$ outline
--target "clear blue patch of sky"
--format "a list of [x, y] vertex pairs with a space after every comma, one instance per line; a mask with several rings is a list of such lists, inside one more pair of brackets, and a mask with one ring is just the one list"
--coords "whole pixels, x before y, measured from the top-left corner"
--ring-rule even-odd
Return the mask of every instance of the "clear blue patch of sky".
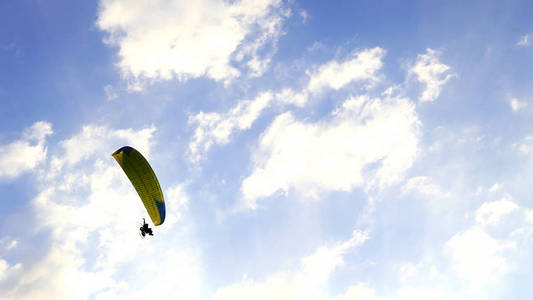
[[0, 73], [0, 85], [3, 91], [0, 95], [2, 102], [0, 125], [3, 129], [21, 128], [39, 119], [52, 122], [57, 131], [67, 131], [69, 135], [77, 130], [67, 130], [74, 124], [85, 122], [94, 118], [94, 105], [105, 99], [103, 86], [119, 77], [113, 64], [115, 50], [106, 46], [102, 43], [103, 34], [95, 28], [96, 12], [95, 2], [47, 1], [3, 1], [0, 8], [1, 24], [0, 28], [1, 44], [13, 45], [15, 51], [4, 51], [0, 57], [0, 63], [3, 67]]

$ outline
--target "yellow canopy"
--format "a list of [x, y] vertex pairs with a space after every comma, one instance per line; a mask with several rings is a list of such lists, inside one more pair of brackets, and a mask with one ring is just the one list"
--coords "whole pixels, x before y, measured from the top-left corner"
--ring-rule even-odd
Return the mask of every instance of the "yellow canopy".
[[124, 146], [113, 153], [112, 155], [124, 171], [140, 197], [152, 221], [155, 226], [161, 225], [164, 221], [165, 217], [165, 206], [163, 194], [156, 175], [147, 161], [140, 152], [133, 148], [128, 146]]

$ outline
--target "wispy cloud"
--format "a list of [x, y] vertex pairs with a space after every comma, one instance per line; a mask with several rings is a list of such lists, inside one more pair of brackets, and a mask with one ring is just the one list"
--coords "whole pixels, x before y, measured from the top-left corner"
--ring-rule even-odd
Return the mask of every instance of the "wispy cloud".
[[328, 89], [339, 90], [354, 82], [362, 82], [371, 85], [379, 81], [377, 73], [382, 66], [382, 59], [385, 53], [384, 49], [376, 48], [353, 51], [348, 58], [340, 62], [334, 59], [319, 66], [306, 71], [308, 82], [301, 90], [295, 91], [289, 88], [285, 88], [278, 91], [269, 91], [261, 92], [254, 100], [239, 100], [235, 106], [225, 113], [207, 113], [201, 112], [189, 117], [189, 125], [196, 125], [194, 136], [189, 145], [189, 157], [191, 161], [198, 162], [207, 151], [215, 144], [221, 145], [227, 144], [234, 133], [250, 128], [255, 121], [266, 108], [274, 104], [282, 105], [294, 105], [300, 107], [305, 105], [312, 94], [316, 95]]
[[430, 181], [429, 177], [423, 176], [418, 176], [416, 177], [410, 178], [402, 189], [402, 193], [411, 193], [415, 192], [425, 196], [436, 197], [445, 197], [451, 194], [445, 192], [436, 184]]
[[338, 243], [336, 246], [330, 247], [324, 246], [317, 249], [314, 253], [309, 256], [301, 258], [299, 269], [269, 274], [265, 280], [257, 281], [245, 278], [241, 282], [220, 288], [212, 298], [216, 300], [239, 299], [256, 299], [260, 300], [279, 299], [329, 299], [326, 285], [332, 274], [337, 268], [343, 264], [343, 256], [350, 251], [364, 243], [369, 238], [367, 233], [356, 229], [349, 240]]
[[307, 89], [310, 93], [317, 94], [325, 88], [337, 90], [352, 82], [359, 81], [366, 81], [371, 84], [379, 80], [376, 73], [382, 66], [382, 59], [386, 52], [381, 48], [377, 47], [375, 48], [352, 53], [351, 57], [344, 61], [340, 62], [333, 60], [313, 70], [307, 72], [310, 78]]
[[500, 190], [501, 186], [499, 183], [496, 183], [490, 187], [488, 191], [491, 192], [495, 192], [499, 190]]
[[339, 90], [348, 88], [352, 83], [365, 84], [364, 88], [369, 88], [378, 83], [381, 79], [378, 72], [383, 67], [383, 61], [386, 51], [379, 47], [359, 50], [353, 50], [345, 59], [334, 59], [306, 70], [305, 72], [308, 78], [307, 84], [298, 90], [285, 89], [277, 93], [279, 102], [300, 106], [304, 106], [311, 96], [318, 96], [322, 93], [329, 90]]
[[519, 40], [516, 44], [517, 46], [524, 47], [530, 47], [531, 43], [531, 36], [530, 34], [526, 34], [522, 36], [521, 36]]
[[527, 136], [519, 143], [518, 143], [511, 145], [521, 153], [525, 155], [533, 155], [533, 136]]
[[425, 84], [425, 89], [419, 99], [422, 102], [429, 101], [433, 101], [439, 97], [441, 91], [441, 87], [450, 79], [456, 75], [450, 73], [450, 67], [440, 62], [438, 58], [439, 56], [439, 52], [428, 48], [425, 54], [419, 54], [416, 63], [409, 71], [409, 73], [415, 76], [419, 82]]
[[268, 92], [259, 94], [254, 100], [249, 100], [239, 101], [237, 105], [229, 111], [223, 114], [217, 113], [205, 113], [201, 112], [193, 116], [189, 116], [189, 124], [197, 124], [193, 139], [189, 145], [189, 156], [192, 162], [198, 162], [202, 157], [203, 153], [207, 152], [213, 144], [217, 144], [222, 145], [228, 143], [232, 134], [237, 131], [241, 131], [250, 128], [253, 123], [259, 116], [264, 109], [269, 106], [274, 97], [271, 93]]
[[104, 89], [106, 95], [106, 99], [109, 101], [111, 101], [119, 97], [113, 86], [109, 85], [106, 85]]
[[299, 14], [301, 16], [302, 20], [302, 22], [305, 24], [306, 23], [309, 16], [307, 12], [308, 11], [302, 10], [301, 10]]

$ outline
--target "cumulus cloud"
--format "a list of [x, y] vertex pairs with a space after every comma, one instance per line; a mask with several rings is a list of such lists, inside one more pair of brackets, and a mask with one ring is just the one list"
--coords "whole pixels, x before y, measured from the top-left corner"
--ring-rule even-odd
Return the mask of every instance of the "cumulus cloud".
[[476, 222], [480, 224], [486, 225], [491, 224], [498, 224], [504, 216], [515, 211], [520, 207], [510, 200], [506, 198], [502, 198], [501, 200], [492, 202], [487, 202], [482, 205], [475, 213], [476, 217]]
[[[218, 81], [229, 81], [242, 73], [236, 65], [249, 69], [251, 76], [258, 76], [264, 72], [275, 49], [277, 40], [283, 32], [281, 26], [290, 13], [280, 0], [250, 0], [228, 1], [203, 0], [194, 2], [181, 0], [134, 1], [114, 0], [100, 0], [97, 24], [100, 29], [108, 33], [106, 43], [118, 47], [120, 59], [118, 63], [123, 75], [131, 81], [130, 89], [137, 90], [143, 89], [144, 80], [167, 80], [175, 77], [179, 80], [195, 77], [206, 76]], [[270, 44], [269, 50], [264, 48]]]
[[429, 101], [433, 101], [439, 97], [441, 91], [441, 87], [450, 79], [455, 75], [450, 73], [450, 67], [440, 62], [438, 58], [439, 54], [437, 51], [428, 48], [425, 54], [419, 54], [415, 65], [409, 70], [409, 74], [415, 76], [419, 82], [425, 84], [425, 89], [419, 99], [422, 102]]
[[[148, 253], [160, 258], [156, 260], [150, 260], [136, 263], [134, 269], [134, 273], [139, 275], [146, 274], [133, 281], [128, 286], [122, 282], [110, 289], [97, 294], [94, 298], [99, 300], [114, 299], [149, 299], [153, 298], [166, 299], [177, 297], [181, 299], [189, 299], [193, 300], [206, 299], [202, 297], [202, 269], [197, 254], [193, 253], [189, 250], [182, 250], [171, 249], [160, 251], [160, 253], [152, 251]], [[135, 259], [140, 260], [144, 260], [144, 255], [140, 255]]]
[[[26, 216], [36, 233], [48, 241], [42, 252], [30, 257], [19, 256], [15, 261], [4, 265], [3, 279], [0, 283], [0, 294], [8, 298], [23, 299], [84, 299], [92, 297], [99, 299], [124, 299], [152, 297], [167, 298], [171, 295], [195, 300], [199, 289], [201, 267], [197, 253], [190, 247], [183, 215], [187, 208], [188, 199], [182, 185], [172, 186], [164, 192], [174, 205], [167, 210], [168, 223], [163, 230], [158, 231], [150, 243], [144, 243], [137, 234], [138, 222], [146, 211], [127, 178], [110, 155], [117, 145], [130, 144], [150, 154], [155, 127], [139, 130], [127, 129], [115, 129], [104, 126], [88, 125], [78, 134], [60, 143], [59, 154], [55, 155], [56, 164], [43, 167], [43, 172], [54, 176], [41, 176], [40, 193], [31, 201], [32, 213]], [[162, 250], [161, 243], [172, 240], [183, 246]], [[18, 243], [28, 247], [38, 242], [34, 239], [22, 240], [18, 239]], [[164, 275], [167, 281], [154, 277], [154, 273]]]
[[453, 266], [458, 275], [463, 279], [476, 283], [482, 283], [493, 282], [503, 274], [509, 271], [509, 266], [506, 258], [504, 254], [504, 249], [516, 247], [514, 243], [505, 243], [491, 236], [479, 227], [473, 226], [467, 230], [453, 236], [446, 244], [446, 250], [453, 262]]
[[[522, 247], [532, 247], [527, 245], [531, 232], [531, 223], [529, 217], [532, 210], [519, 206], [506, 196], [500, 200], [483, 203], [480, 208], [476, 210], [473, 224], [465, 230], [454, 235], [445, 245], [445, 252], [451, 260], [453, 269], [458, 276], [470, 284], [472, 288], [476, 289], [499, 280], [519, 265], [519, 257], [516, 251]], [[498, 229], [498, 235], [492, 234], [492, 229]], [[511, 215], [513, 216], [513, 222], [509, 222]]]
[[216, 293], [213, 299], [217, 300], [236, 299], [255, 299], [259, 300], [282, 299], [292, 300], [299, 299], [328, 299], [326, 285], [332, 273], [340, 266], [344, 263], [343, 256], [354, 248], [364, 243], [368, 238], [368, 233], [356, 229], [349, 240], [339, 243], [333, 247], [324, 246], [317, 249], [314, 253], [309, 256], [302, 258], [298, 269], [270, 274], [265, 280], [257, 281], [246, 278], [240, 282], [219, 289]]
[[10, 274], [15, 272], [19, 272], [22, 266], [23, 265], [19, 263], [14, 265], [10, 265], [6, 260], [0, 258], [0, 282], [5, 279]]
[[30, 127], [26, 128], [19, 139], [8, 144], [0, 145], [0, 179], [3, 178], [11, 179], [17, 177], [26, 171], [34, 169], [46, 159], [47, 152], [46, 141], [46, 137], [53, 133], [51, 124], [46, 122], [36, 122]]
[[243, 181], [241, 188], [245, 205], [250, 208], [256, 208], [256, 199], [269, 196], [280, 189], [286, 193], [292, 188], [304, 196], [316, 198], [321, 191], [336, 190], [348, 191], [358, 186], [370, 186], [382, 187], [398, 181], [413, 162], [417, 154], [420, 124], [413, 104], [406, 99], [398, 98], [372, 99], [366, 95], [349, 99], [326, 120], [314, 123], [297, 121], [290, 112], [279, 115], [261, 137], [253, 158], [254, 168], [251, 175]]
[[165, 197], [165, 201], [173, 204], [166, 207], [166, 212], [170, 218], [166, 218], [164, 227], [158, 228], [160, 232], [165, 232], [172, 229], [174, 224], [178, 222], [182, 222], [184, 217], [184, 212], [188, 211], [189, 199], [185, 189], [187, 187], [183, 184], [172, 186], [164, 191]]
[[519, 41], [515, 44], [518, 46], [523, 47], [529, 47], [531, 44], [531, 36], [530, 34], [526, 34], [522, 36], [521, 36]]

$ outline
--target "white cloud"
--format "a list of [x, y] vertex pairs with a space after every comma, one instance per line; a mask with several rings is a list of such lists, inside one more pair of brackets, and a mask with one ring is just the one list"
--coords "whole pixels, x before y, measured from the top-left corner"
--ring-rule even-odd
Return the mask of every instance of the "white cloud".
[[531, 36], [529, 34], [525, 34], [525, 35], [520, 37], [520, 39], [517, 43], [516, 45], [518, 46], [525, 47], [529, 47], [531, 44]]
[[[277, 50], [277, 42], [280, 36], [284, 33], [281, 28], [284, 19], [289, 17], [291, 13], [291, 10], [280, 8], [282, 9], [274, 9], [271, 16], [259, 18], [257, 21], [259, 32], [255, 38], [255, 40], [243, 44], [237, 52], [235, 56], [236, 61], [241, 61], [248, 59], [245, 65], [249, 68], [251, 77], [259, 77], [267, 70], [273, 56]], [[281, 7], [281, 1], [271, 0], [266, 1], [262, 0], [262, 2], [268, 5], [268, 1], [272, 7]], [[271, 46], [268, 51], [264, 51], [265, 45], [269, 44], [270, 41]], [[263, 56], [258, 53], [263, 51]]]
[[151, 138], [156, 129], [154, 126], [137, 131], [129, 129], [112, 130], [106, 126], [100, 126], [92, 124], [83, 127], [81, 133], [73, 137], [60, 142], [63, 152], [62, 156], [53, 155], [52, 162], [51, 175], [60, 170], [65, 165], [72, 166], [82, 161], [92, 158], [96, 155], [102, 157], [102, 153], [106, 153], [110, 156], [116, 150], [122, 146], [127, 145], [132, 146], [141, 152], [144, 156], [149, 157], [150, 155]]
[[440, 62], [438, 58], [439, 54], [437, 51], [428, 48], [425, 54], [419, 54], [415, 65], [409, 70], [409, 74], [412, 74], [416, 76], [417, 80], [426, 85], [426, 87], [419, 99], [421, 102], [428, 101], [433, 101], [439, 97], [442, 86], [455, 75], [449, 73], [450, 67]]
[[527, 107], [528, 103], [524, 101], [521, 101], [516, 98], [512, 98], [509, 103], [510, 106], [512, 110], [516, 112], [517, 111], [521, 110]]
[[253, 123], [265, 109], [274, 103], [285, 105], [289, 104], [301, 107], [305, 105], [308, 100], [310, 93], [315, 94], [327, 88], [338, 90], [352, 82], [363, 81], [374, 83], [378, 80], [376, 73], [382, 66], [381, 60], [386, 52], [380, 48], [374, 48], [351, 53], [351, 58], [339, 63], [333, 60], [319, 67], [312, 71], [308, 70], [309, 80], [308, 84], [298, 92], [288, 88], [283, 89], [276, 93], [268, 91], [259, 93], [255, 99], [238, 101], [235, 107], [224, 113], [206, 113], [202, 112], [189, 117], [189, 124], [197, 124], [193, 139], [189, 145], [189, 159], [194, 162], [198, 162], [207, 151], [215, 144], [222, 145], [227, 144], [235, 132], [249, 129]]
[[421, 300], [432, 299], [441, 300], [464, 299], [453, 294], [448, 291], [438, 288], [418, 286], [406, 286], [394, 291], [394, 295], [385, 297], [386, 296], [377, 296], [375, 290], [366, 283], [359, 283], [350, 287], [345, 294], [331, 299], [336, 300]]
[[483, 191], [484, 190], [482, 186], [478, 186], [476, 189], [475, 195], [477, 196], [481, 195], [481, 194]]
[[[196, 254], [189, 251], [170, 249], [172, 250], [164, 250], [159, 253], [150, 252], [151, 255], [160, 256], [157, 260], [150, 259], [149, 261], [138, 261], [134, 267], [135, 274], [146, 274], [146, 275], [132, 281], [130, 285], [123, 283], [116, 284], [113, 288], [97, 294], [95, 298], [99, 300], [114, 299], [170, 299], [175, 298], [196, 300], [205, 299], [201, 297], [203, 287], [201, 278], [202, 272], [201, 265]], [[144, 255], [140, 255], [135, 259], [144, 260]]]
[[332, 298], [335, 300], [357, 300], [362, 299], [369, 300], [385, 300], [385, 298], [376, 296], [374, 289], [370, 287], [364, 283], [359, 283], [349, 287], [345, 294]]
[[166, 213], [167, 217], [165, 221], [165, 225], [157, 229], [161, 232], [166, 232], [172, 229], [174, 224], [182, 221], [184, 212], [188, 211], [189, 198], [185, 190], [185, 185], [180, 185], [174, 186], [165, 190], [164, 194], [166, 203], [172, 203], [166, 207]]
[[532, 155], [533, 153], [533, 136], [526, 136], [520, 144], [513, 144], [513, 147], [517, 148], [519, 152], [525, 155]]
[[308, 95], [307, 91], [303, 90], [299, 92], [295, 92], [294, 90], [287, 88], [286, 88], [275, 94], [275, 97], [279, 104], [287, 104], [294, 105], [299, 107], [303, 107], [306, 103], [308, 99], [309, 95]]
[[[275, 48], [276, 41], [282, 33], [281, 26], [284, 20], [290, 13], [280, 0], [251, 0], [229, 1], [203, 0], [194, 2], [181, 0], [130, 1], [118, 0], [101, 0], [97, 24], [100, 29], [108, 33], [107, 43], [118, 46], [120, 59], [118, 63], [123, 75], [131, 80], [130, 89], [137, 90], [142, 89], [145, 80], [167, 80], [175, 77], [182, 80], [192, 77], [206, 76], [215, 80], [229, 81], [242, 73], [233, 65], [242, 63], [249, 68], [252, 76], [257, 76], [264, 71]], [[271, 51], [261, 57], [260, 52], [267, 44], [271, 45]]]
[[421, 286], [409, 286], [400, 288], [393, 297], [384, 299], [391, 300], [414, 300], [437, 299], [443, 300], [466, 299], [456, 295], [450, 291], [438, 288]]
[[10, 274], [16, 272], [17, 272], [21, 269], [22, 265], [23, 264], [10, 265], [7, 261], [0, 258], [0, 281], [4, 279]]
[[418, 268], [412, 263], [405, 263], [399, 268], [398, 275], [400, 281], [403, 282], [404, 282], [410, 279], [418, 273]]
[[519, 209], [519, 206], [510, 200], [505, 198], [500, 199], [502, 200], [491, 202], [486, 202], [477, 210], [475, 214], [477, 223], [485, 225], [494, 224], [494, 225], [498, 224], [501, 220], [503, 216], [507, 215]]
[[445, 193], [439, 186], [429, 181], [429, 179], [425, 176], [419, 176], [417, 177], [410, 178], [402, 189], [402, 193], [409, 193], [416, 192], [420, 194], [425, 196], [436, 197], [444, 197], [449, 195], [449, 193]]
[[3, 178], [11, 179], [19, 176], [24, 172], [35, 168], [46, 159], [47, 152], [46, 143], [46, 137], [53, 133], [51, 124], [46, 122], [35, 122], [32, 126], [25, 129], [20, 139], [4, 145], [0, 145], [0, 179]]
[[[149, 153], [155, 127], [136, 131], [131, 129], [118, 130], [102, 126], [88, 125], [77, 135], [60, 143], [64, 154], [56, 156], [56, 161], [62, 167], [54, 169], [54, 176], [40, 176], [42, 190], [31, 202], [33, 214], [27, 215], [27, 221], [37, 233], [48, 239], [46, 251], [34, 254], [31, 258], [19, 257], [21, 261], [5, 268], [3, 278], [9, 285], [0, 285], [0, 294], [17, 299], [85, 299], [93, 296], [99, 299], [143, 299], [149, 297], [167, 298], [174, 296], [189, 299], [199, 299], [201, 266], [199, 254], [194, 248], [188, 233], [189, 226], [184, 217], [187, 208], [188, 198], [181, 184], [166, 189], [165, 194], [172, 204], [167, 211], [167, 219], [163, 226], [155, 228], [155, 235], [147, 242], [138, 236], [138, 224], [146, 212], [138, 196], [123, 172], [110, 155], [115, 150], [115, 145], [122, 145], [126, 142], [133, 142], [145, 153]], [[35, 240], [18, 240], [25, 247], [31, 247]], [[172, 240], [177, 247], [167, 249], [161, 245]], [[65, 187], [65, 178], [72, 178], [73, 185]], [[46, 165], [43, 172], [50, 173]]]
[[532, 223], [533, 223], [533, 210], [528, 210], [526, 213], [526, 218], [527, 222]]
[[114, 283], [107, 272], [88, 272], [81, 270], [84, 260], [70, 253], [57, 248], [50, 250], [46, 257], [31, 265], [19, 265], [20, 267], [15, 270], [11, 270], [5, 279], [14, 283], [0, 292], [8, 299], [46, 299], [49, 297], [56, 299], [75, 299], [87, 298], [96, 285], [101, 289]]
[[106, 85], [104, 89], [106, 95], [106, 99], [109, 101], [111, 101], [119, 97], [113, 86], [109, 85]]
[[5, 238], [1, 240], [0, 241], [0, 247], [4, 248], [6, 250], [4, 251], [9, 251], [17, 247], [19, 243], [20, 242], [16, 239]]
[[509, 271], [509, 264], [504, 254], [504, 250], [515, 247], [515, 243], [507, 243], [494, 238], [477, 226], [473, 226], [467, 230], [457, 234], [450, 239], [446, 244], [446, 252], [451, 257], [454, 269], [461, 278], [477, 285], [493, 282]]
[[330, 120], [314, 123], [301, 122], [296, 120], [290, 112], [279, 115], [261, 137], [254, 158], [254, 171], [243, 182], [241, 188], [246, 207], [255, 208], [257, 198], [266, 197], [281, 189], [286, 193], [292, 188], [306, 196], [315, 198], [320, 191], [337, 190], [348, 191], [358, 186], [374, 186], [381, 187], [398, 181], [414, 161], [418, 149], [419, 121], [412, 103], [405, 99], [396, 98], [372, 99], [366, 96], [362, 96], [346, 100], [341, 107], [333, 113]]
[[345, 292], [334, 296], [328, 288], [328, 282], [335, 271], [344, 265], [344, 257], [349, 251], [365, 242], [368, 238], [367, 233], [355, 230], [351, 239], [340, 243], [333, 247], [320, 247], [311, 255], [301, 259], [299, 267], [292, 270], [281, 271], [269, 274], [262, 280], [254, 280], [246, 277], [237, 283], [218, 289], [213, 298], [215, 300], [238, 299], [255, 299], [260, 300], [265, 299], [296, 300], [300, 299], [311, 300], [414, 300], [437, 299], [441, 300], [460, 299], [469, 299], [466, 297], [457, 296], [457, 291], [450, 290], [440, 287], [440, 282], [432, 281], [428, 286], [420, 285], [411, 286], [404, 284], [398, 289], [388, 289], [387, 296], [380, 296], [370, 284], [363, 282], [357, 282], [348, 287]]
[[250, 128], [253, 123], [264, 109], [268, 107], [273, 98], [271, 93], [266, 92], [260, 94], [253, 100], [240, 101], [236, 106], [229, 111], [223, 114], [215, 113], [205, 113], [201, 112], [193, 116], [189, 116], [189, 124], [197, 124], [195, 131], [194, 137], [189, 146], [189, 156], [192, 161], [196, 162], [202, 158], [202, 154], [208, 151], [214, 143], [221, 145], [228, 143], [232, 134], [236, 131], [241, 131]]
[[494, 192], [498, 191], [501, 187], [501, 185], [497, 183], [496, 183], [490, 187], [488, 191], [492, 193], [493, 192]]
[[245, 278], [241, 282], [228, 286], [219, 289], [213, 298], [215, 300], [238, 299], [254, 299], [258, 300], [285, 299], [289, 300], [304, 299], [308, 300], [321, 299], [328, 299], [326, 285], [332, 273], [340, 266], [344, 263], [343, 256], [349, 251], [365, 242], [369, 238], [366, 232], [355, 230], [351, 238], [344, 242], [340, 243], [334, 247], [329, 247], [323, 246], [316, 250], [312, 255], [302, 258], [298, 269], [284, 272], [280, 272], [268, 275], [266, 279], [262, 281], [256, 281]]
[[299, 13], [302, 19], [302, 23], [306, 24], [304, 23], [306, 23], [308, 18], [309, 18], [309, 16], [307, 12], [308, 11], [302, 10], [301, 9], [300, 13]]
[[[517, 251], [528, 251], [531, 230], [529, 219], [530, 209], [519, 206], [508, 198], [505, 197], [498, 201], [483, 203], [475, 213], [475, 223], [465, 230], [454, 235], [445, 245], [445, 252], [451, 260], [453, 269], [458, 276], [470, 284], [470, 288], [474, 290], [498, 281], [514, 269], [522, 265]], [[497, 228], [497, 236], [491, 233]]]
[[329, 89], [338, 90], [345, 88], [351, 83], [360, 82], [366, 82], [366, 89], [380, 81], [378, 71], [382, 68], [383, 64], [382, 60], [386, 53], [385, 50], [379, 47], [369, 49], [355, 50], [347, 58], [342, 61], [334, 60], [329, 61], [321, 65], [306, 70], [306, 73], [309, 78], [307, 85], [297, 92], [290, 89], [285, 89], [276, 94], [278, 102], [299, 106], [303, 106], [308, 100], [311, 95], [317, 95], [324, 91]]
[[378, 81], [376, 73], [382, 66], [382, 59], [386, 52], [382, 48], [376, 47], [377, 48], [367, 49], [352, 53], [350, 58], [340, 63], [335, 60], [329, 62], [312, 71], [306, 71], [310, 78], [307, 88], [308, 92], [315, 94], [321, 92], [324, 88], [328, 88], [338, 90], [343, 87], [352, 82], [359, 81], [366, 81], [372, 84]]

